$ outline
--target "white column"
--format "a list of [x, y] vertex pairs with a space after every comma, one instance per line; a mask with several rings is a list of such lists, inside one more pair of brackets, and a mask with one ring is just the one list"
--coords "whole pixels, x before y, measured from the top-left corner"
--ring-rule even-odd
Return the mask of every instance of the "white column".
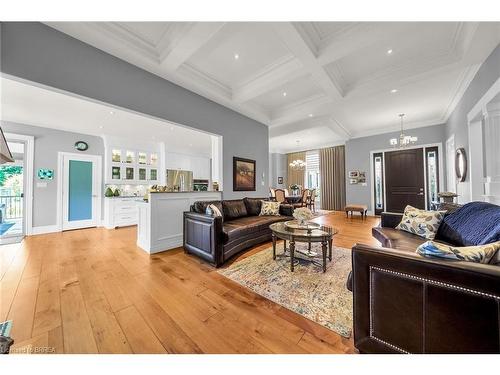
[[[212, 182], [218, 182], [219, 186], [219, 190], [223, 191], [223, 167], [222, 163], [223, 159], [222, 140], [222, 137], [218, 136], [211, 135], [212, 150], [211, 154], [212, 158], [211, 173], [211, 178]], [[211, 190], [211, 186], [208, 188]]]
[[491, 203], [500, 204], [500, 101], [492, 104], [488, 104], [484, 112], [485, 138], [485, 162], [486, 168], [485, 191], [485, 200]]

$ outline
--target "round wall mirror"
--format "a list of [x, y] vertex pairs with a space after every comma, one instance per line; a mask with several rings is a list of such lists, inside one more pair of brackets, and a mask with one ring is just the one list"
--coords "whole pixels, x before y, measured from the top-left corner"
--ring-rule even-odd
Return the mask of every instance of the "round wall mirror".
[[455, 166], [456, 176], [458, 180], [458, 182], [462, 182], [465, 181], [467, 173], [467, 161], [466, 152], [464, 148], [460, 148], [456, 150], [455, 161]]

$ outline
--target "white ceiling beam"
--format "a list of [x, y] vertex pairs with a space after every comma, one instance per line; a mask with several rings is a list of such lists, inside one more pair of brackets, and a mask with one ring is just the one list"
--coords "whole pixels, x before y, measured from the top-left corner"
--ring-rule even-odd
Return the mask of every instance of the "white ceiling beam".
[[275, 29], [282, 40], [292, 52], [302, 63], [305, 68], [309, 71], [316, 82], [327, 94], [331, 98], [335, 100], [342, 98], [342, 93], [337, 86], [333, 82], [331, 78], [325, 71], [318, 61], [315, 54], [311, 50], [308, 44], [299, 31], [292, 23], [286, 22], [274, 24]]
[[312, 114], [317, 117], [318, 111], [323, 111], [322, 108], [333, 102], [329, 96], [321, 96], [315, 97], [302, 103], [284, 107], [273, 111], [271, 118], [271, 126], [277, 126], [298, 121], [307, 119], [309, 114]]
[[299, 60], [293, 57], [287, 57], [284, 61], [280, 62], [264, 72], [262, 72], [252, 79], [237, 87], [233, 88], [233, 100], [237, 103], [242, 103], [248, 101], [272, 90], [284, 84], [302, 76], [308, 74], [308, 72], [303, 66]]
[[170, 46], [167, 53], [162, 57], [161, 66], [171, 71], [174, 71], [192, 56], [197, 51], [207, 43], [216, 33], [220, 31], [225, 24], [224, 22], [199, 22], [191, 24], [193, 25], [185, 32], [181, 35], [174, 45]]

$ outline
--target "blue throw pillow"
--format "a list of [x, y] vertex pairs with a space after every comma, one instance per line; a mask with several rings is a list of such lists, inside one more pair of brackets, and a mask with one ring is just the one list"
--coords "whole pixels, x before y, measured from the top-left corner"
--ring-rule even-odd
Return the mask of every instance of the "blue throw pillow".
[[456, 260], [480, 263], [488, 263], [500, 248], [500, 242], [497, 242], [478, 246], [458, 247], [452, 246], [432, 241], [427, 241], [418, 247], [416, 252], [421, 255], [427, 257], [433, 257]]
[[436, 239], [458, 246], [475, 246], [500, 241], [500, 206], [485, 202], [471, 202], [446, 215], [441, 223], [437, 234]]

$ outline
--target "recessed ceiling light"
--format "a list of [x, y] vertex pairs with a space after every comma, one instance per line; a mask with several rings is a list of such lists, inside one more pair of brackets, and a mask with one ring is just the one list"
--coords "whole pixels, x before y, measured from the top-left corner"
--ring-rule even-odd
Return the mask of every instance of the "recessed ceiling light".
[[188, 145], [191, 147], [194, 145], [191, 143]]
[[239, 54], [237, 53], [234, 54], [234, 59], [237, 60], [239, 59]]
[[99, 129], [103, 129], [103, 126], [101, 125], [100, 124]]
[[387, 52], [387, 54], [390, 54], [388, 55], [392, 54], [393, 50], [392, 49], [388, 49]]
[[393, 89], [389, 92], [394, 93], [398, 92], [398, 90], [397, 89]]
[[287, 92], [283, 92], [283, 96], [286, 97], [287, 96]]
[[109, 111], [110, 115], [114, 115], [114, 111], [110, 111], [110, 113]]
[[307, 116], [312, 117], [313, 117], [313, 114], [312, 113]]

